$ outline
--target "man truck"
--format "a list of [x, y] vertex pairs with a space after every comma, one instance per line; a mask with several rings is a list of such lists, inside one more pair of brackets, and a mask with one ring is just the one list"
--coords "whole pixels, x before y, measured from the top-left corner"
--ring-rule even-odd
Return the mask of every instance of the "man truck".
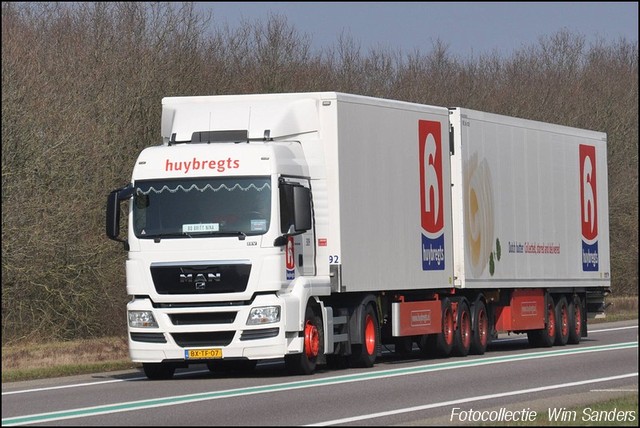
[[[498, 332], [526, 333], [531, 346], [576, 344], [587, 335], [587, 317], [602, 315], [610, 281], [606, 133], [458, 108], [448, 108], [333, 92], [306, 93], [171, 97], [162, 99], [161, 144], [143, 150], [136, 161], [129, 184], [110, 193], [107, 200], [106, 235], [123, 243], [127, 252], [126, 273], [129, 354], [150, 379], [170, 379], [178, 367], [204, 363], [211, 370], [229, 367], [252, 369], [259, 360], [281, 359], [292, 373], [312, 374], [318, 365], [371, 367], [383, 345], [392, 344], [399, 354], [416, 350], [437, 356], [483, 354]], [[126, 238], [119, 235], [126, 214]]]

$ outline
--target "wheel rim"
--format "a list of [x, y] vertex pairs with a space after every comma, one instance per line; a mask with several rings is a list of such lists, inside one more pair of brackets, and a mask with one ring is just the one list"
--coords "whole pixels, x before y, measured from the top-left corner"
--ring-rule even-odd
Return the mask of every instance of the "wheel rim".
[[452, 312], [450, 307], [447, 307], [445, 314], [444, 322], [443, 327], [443, 336], [445, 341], [447, 345], [453, 344], [454, 339], [453, 316]]
[[562, 304], [561, 308], [560, 321], [560, 327], [562, 335], [562, 336], [566, 336], [570, 333], [569, 332], [568, 309], [566, 304]]
[[555, 338], [556, 332], [556, 323], [555, 310], [553, 306], [553, 304], [549, 304], [548, 307], [548, 316], [549, 320], [548, 329], [548, 336], [552, 338]]
[[481, 346], [486, 346], [488, 338], [488, 321], [484, 307], [478, 311], [478, 336]]
[[366, 350], [368, 355], [372, 355], [374, 353], [376, 344], [376, 337], [375, 326], [374, 321], [372, 316], [368, 314], [365, 321], [365, 342]]
[[305, 327], [305, 353], [308, 358], [313, 358], [317, 356], [319, 351], [319, 334], [317, 328], [311, 321], [307, 320]]
[[580, 337], [581, 335], [581, 310], [580, 305], [578, 302], [574, 302], [574, 326], [573, 326], [575, 333], [576, 337]]
[[471, 346], [471, 323], [469, 311], [465, 308], [461, 314], [461, 323], [460, 327], [461, 339], [463, 346], [467, 349]]

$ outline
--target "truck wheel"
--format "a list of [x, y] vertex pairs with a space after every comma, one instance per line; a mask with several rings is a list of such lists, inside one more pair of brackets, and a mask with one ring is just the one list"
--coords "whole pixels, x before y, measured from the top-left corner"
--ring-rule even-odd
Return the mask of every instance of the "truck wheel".
[[378, 352], [380, 344], [380, 337], [379, 326], [375, 309], [373, 305], [367, 304], [365, 311], [362, 326], [362, 332], [363, 344], [352, 344], [352, 350], [351, 361], [353, 366], [365, 367], [368, 368], [374, 365]]
[[471, 316], [468, 304], [464, 301], [462, 301], [458, 304], [457, 323], [457, 329], [455, 332], [454, 342], [452, 350], [453, 354], [459, 356], [466, 356], [469, 352], [471, 346], [472, 334]]
[[562, 346], [566, 345], [569, 337], [570, 324], [569, 323], [569, 314], [567, 302], [566, 298], [563, 295], [556, 304], [556, 319], [557, 323], [556, 330], [556, 335], [554, 343], [555, 345]]
[[453, 311], [451, 303], [449, 299], [445, 298], [442, 302], [442, 331], [436, 335], [436, 352], [441, 357], [447, 357], [450, 355], [453, 348], [455, 337], [454, 321], [453, 316]]
[[568, 344], [576, 344], [580, 343], [581, 338], [582, 334], [582, 307], [580, 299], [577, 295], [571, 299], [571, 301], [568, 306], [569, 322], [569, 331]]
[[310, 305], [306, 307], [304, 327], [303, 333], [304, 337], [303, 352], [298, 354], [285, 355], [285, 369], [292, 374], [301, 374], [310, 375], [315, 371], [318, 355], [322, 353], [323, 343], [322, 320], [314, 311]]
[[153, 380], [167, 380], [172, 378], [174, 374], [175, 370], [175, 366], [171, 364], [167, 363], [143, 363], [143, 368], [144, 372], [148, 379]]
[[530, 345], [536, 347], [552, 347], [556, 338], [556, 310], [553, 298], [548, 294], [546, 300], [547, 302], [547, 311], [548, 321], [543, 329], [528, 331], [527, 334]]
[[472, 305], [473, 317], [473, 328], [470, 351], [472, 354], [483, 355], [488, 347], [489, 339], [489, 322], [485, 304], [480, 299]]

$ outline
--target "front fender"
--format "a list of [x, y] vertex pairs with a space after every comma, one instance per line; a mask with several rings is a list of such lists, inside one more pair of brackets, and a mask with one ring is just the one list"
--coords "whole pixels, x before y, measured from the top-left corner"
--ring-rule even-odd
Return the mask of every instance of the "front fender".
[[292, 281], [286, 291], [280, 294], [284, 304], [284, 326], [286, 332], [297, 331], [302, 331], [307, 303], [312, 298], [317, 298], [323, 296], [327, 296], [331, 294], [331, 287], [329, 277], [308, 277], [300, 276]]

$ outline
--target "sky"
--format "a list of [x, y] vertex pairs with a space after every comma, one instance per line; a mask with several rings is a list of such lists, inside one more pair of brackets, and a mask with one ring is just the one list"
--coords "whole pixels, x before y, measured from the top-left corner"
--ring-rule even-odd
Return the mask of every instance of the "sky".
[[537, 45], [541, 37], [549, 37], [564, 29], [583, 36], [588, 44], [600, 38], [607, 42], [614, 42], [624, 37], [627, 41], [638, 42], [638, 2], [196, 2], [197, 7], [212, 12], [212, 23], [227, 23], [233, 30], [243, 21], [267, 20], [273, 14], [285, 16], [288, 22], [298, 33], [309, 35], [313, 51], [336, 46], [341, 34], [349, 37], [361, 47], [363, 55], [371, 49], [387, 48], [407, 54], [417, 51], [428, 53], [437, 40], [445, 44], [449, 54], [462, 58], [468, 58], [493, 53], [508, 56], [522, 47]]

